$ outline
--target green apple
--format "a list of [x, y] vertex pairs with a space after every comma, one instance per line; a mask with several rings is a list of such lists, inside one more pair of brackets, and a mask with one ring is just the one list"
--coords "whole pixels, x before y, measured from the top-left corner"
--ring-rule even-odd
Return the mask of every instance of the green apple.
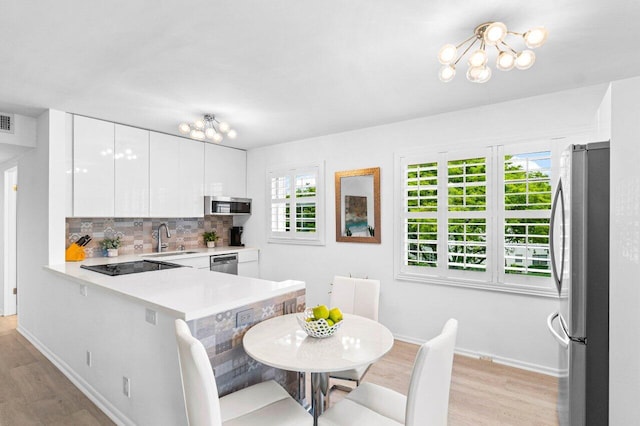
[[320, 305], [315, 307], [314, 306], [313, 311], [314, 317], [316, 320], [323, 319], [328, 319], [329, 317], [329, 310], [327, 306], [325, 305]]
[[329, 312], [329, 317], [332, 321], [333, 323], [337, 323], [343, 319], [343, 315], [340, 309], [336, 307], [332, 308]]
[[330, 320], [332, 319], [327, 319], [326, 321], [328, 325], [329, 327], [330, 325], [330, 327], [334, 325], [334, 321]]

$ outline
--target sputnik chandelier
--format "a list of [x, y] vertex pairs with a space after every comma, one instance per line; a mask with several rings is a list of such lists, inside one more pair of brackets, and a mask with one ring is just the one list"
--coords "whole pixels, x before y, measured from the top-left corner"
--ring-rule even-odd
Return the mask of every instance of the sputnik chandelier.
[[225, 122], [219, 122], [213, 114], [205, 114], [202, 119], [199, 119], [192, 123], [181, 123], [179, 126], [180, 133], [189, 135], [192, 139], [202, 140], [209, 139], [219, 144], [223, 139], [223, 134], [225, 134], [231, 139], [235, 139], [238, 133]]
[[[471, 53], [468, 60], [469, 67], [466, 74], [468, 80], [477, 83], [487, 82], [491, 77], [491, 69], [487, 65], [488, 55], [486, 50], [488, 46], [495, 46], [498, 53], [496, 61], [496, 68], [503, 71], [508, 71], [515, 68], [522, 70], [530, 68], [535, 61], [535, 53], [531, 49], [542, 46], [546, 41], [548, 34], [544, 27], [536, 27], [524, 33], [519, 33], [508, 31], [506, 25], [501, 22], [486, 22], [476, 27], [472, 36], [457, 45], [445, 44], [438, 53], [438, 59], [443, 66], [439, 72], [440, 81], [449, 82], [454, 78], [456, 73], [456, 66], [462, 58], [476, 43], [480, 42], [479, 48]], [[529, 48], [518, 52], [504, 41], [508, 34], [523, 38], [525, 46]], [[462, 53], [458, 55], [458, 51], [464, 47]]]

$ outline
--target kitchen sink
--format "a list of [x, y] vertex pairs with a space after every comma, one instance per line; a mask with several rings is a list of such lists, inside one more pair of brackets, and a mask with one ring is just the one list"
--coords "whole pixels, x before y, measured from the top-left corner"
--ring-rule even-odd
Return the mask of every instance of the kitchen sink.
[[175, 256], [193, 254], [200, 253], [196, 251], [175, 251], [173, 252], [166, 252], [149, 254], [145, 254], [139, 255], [142, 257], [157, 258]]

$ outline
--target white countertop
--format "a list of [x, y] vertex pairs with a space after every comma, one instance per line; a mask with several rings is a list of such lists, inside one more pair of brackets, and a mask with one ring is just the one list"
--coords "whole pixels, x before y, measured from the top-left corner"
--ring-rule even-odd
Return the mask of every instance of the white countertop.
[[79, 262], [67, 262], [63, 264], [45, 266], [45, 268], [81, 284], [97, 286], [112, 291], [166, 311], [187, 321], [222, 312], [305, 288], [305, 282], [291, 280], [280, 282], [244, 277], [205, 270], [186, 267], [116, 276], [110, 276], [80, 268], [82, 264], [91, 265], [126, 262], [145, 259], [169, 262], [177, 258], [196, 257], [204, 255], [230, 253], [242, 250], [257, 250], [252, 248], [236, 247], [220, 247], [212, 249], [200, 249], [197, 254], [187, 254], [157, 258], [135, 255], [120, 256], [113, 258], [92, 258]]

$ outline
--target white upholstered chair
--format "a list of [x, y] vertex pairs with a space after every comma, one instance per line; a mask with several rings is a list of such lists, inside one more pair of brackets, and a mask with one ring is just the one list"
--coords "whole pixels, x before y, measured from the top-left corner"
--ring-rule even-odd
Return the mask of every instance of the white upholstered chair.
[[205, 349], [201, 342], [193, 337], [186, 323], [178, 318], [175, 325], [182, 381], [188, 424], [192, 426], [252, 426], [256, 425], [267, 426], [304, 426], [313, 424], [313, 419], [282, 387], [272, 380], [260, 383], [219, 398], [214, 374]]
[[[354, 314], [378, 321], [380, 285], [379, 280], [354, 278], [339, 276], [335, 276], [333, 280], [333, 287], [331, 292], [330, 303], [330, 307], [339, 307], [343, 313]], [[360, 368], [330, 373], [331, 378], [354, 381], [358, 386], [371, 365], [367, 365]], [[339, 385], [334, 385], [331, 389], [337, 389], [349, 392], [351, 388]]]
[[319, 419], [319, 426], [346, 426], [350, 425], [389, 426], [405, 425], [410, 426], [442, 426], [447, 424], [450, 383], [454, 349], [458, 325], [457, 320], [451, 318], [445, 325], [441, 334], [421, 346], [415, 360], [407, 397], [395, 391], [370, 383], [363, 383], [334, 406], [325, 411]]

